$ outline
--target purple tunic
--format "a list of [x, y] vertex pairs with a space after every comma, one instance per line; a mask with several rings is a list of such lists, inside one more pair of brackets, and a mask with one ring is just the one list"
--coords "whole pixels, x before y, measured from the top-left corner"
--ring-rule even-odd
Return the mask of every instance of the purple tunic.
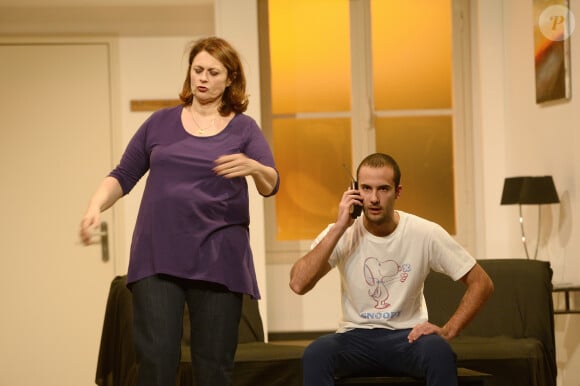
[[[275, 167], [273, 156], [265, 138], [255, 121], [247, 115], [237, 114], [221, 133], [208, 137], [195, 137], [186, 132], [181, 122], [182, 105], [157, 111], [148, 118], [131, 139], [119, 164], [110, 174], [119, 181], [124, 194], [128, 194], [141, 177], [149, 171], [136, 223], [132, 241], [128, 274], [128, 283], [159, 273], [188, 279], [209, 281], [223, 284], [231, 291], [249, 294], [256, 299], [260, 298], [249, 240], [249, 202], [246, 178], [227, 179], [213, 174], [214, 160], [222, 155], [241, 153], [267, 166]], [[279, 178], [271, 195], [278, 191]]]

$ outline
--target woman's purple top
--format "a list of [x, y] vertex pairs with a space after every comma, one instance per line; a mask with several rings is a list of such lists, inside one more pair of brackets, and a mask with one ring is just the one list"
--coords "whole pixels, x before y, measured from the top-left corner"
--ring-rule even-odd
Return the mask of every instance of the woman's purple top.
[[[128, 273], [128, 284], [155, 274], [166, 274], [187, 279], [207, 281], [224, 284], [230, 291], [250, 294], [255, 299], [260, 298], [249, 240], [249, 206], [248, 187], [245, 177], [227, 179], [212, 172], [214, 161], [221, 155], [242, 153], [264, 165], [276, 168], [269, 146], [256, 122], [247, 115], [237, 114], [221, 132], [214, 136], [206, 137], [195, 137], [186, 132], [181, 121], [182, 105], [157, 111], [148, 118], [131, 139], [118, 166], [109, 174], [119, 181], [124, 194], [128, 194], [142, 176], [149, 171], [133, 235]], [[276, 185], [270, 195], [276, 194], [279, 186], [279, 176]]]

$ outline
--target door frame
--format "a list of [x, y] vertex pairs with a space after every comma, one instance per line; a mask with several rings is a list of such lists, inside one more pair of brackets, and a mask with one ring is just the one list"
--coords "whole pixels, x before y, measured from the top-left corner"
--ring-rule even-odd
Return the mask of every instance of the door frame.
[[[123, 149], [122, 145], [120, 89], [120, 62], [119, 41], [118, 37], [112, 36], [53, 36], [49, 35], [5, 36], [0, 35], [0, 44], [29, 44], [33, 45], [52, 44], [106, 44], [109, 50], [110, 98], [109, 110], [111, 119], [110, 126], [111, 150], [109, 164], [111, 168], [115, 165], [116, 160], [120, 159]], [[110, 257], [113, 262], [115, 275], [120, 275], [127, 271], [128, 256], [124, 256], [126, 241], [124, 236], [124, 209], [123, 200], [119, 200], [113, 207], [109, 208], [113, 231], [108, 233]], [[100, 182], [95, 181], [95, 190]], [[79, 221], [83, 214], [79, 212]], [[87, 205], [90, 198], [87, 196]]]

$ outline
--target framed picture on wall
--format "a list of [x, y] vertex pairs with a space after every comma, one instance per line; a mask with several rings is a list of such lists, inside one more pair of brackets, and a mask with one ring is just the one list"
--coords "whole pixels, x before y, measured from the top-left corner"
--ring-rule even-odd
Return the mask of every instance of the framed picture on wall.
[[575, 27], [575, 19], [569, 8], [569, 0], [533, 0], [534, 22], [534, 52], [536, 95], [536, 103], [540, 104], [554, 101], [571, 99], [570, 70], [570, 37]]

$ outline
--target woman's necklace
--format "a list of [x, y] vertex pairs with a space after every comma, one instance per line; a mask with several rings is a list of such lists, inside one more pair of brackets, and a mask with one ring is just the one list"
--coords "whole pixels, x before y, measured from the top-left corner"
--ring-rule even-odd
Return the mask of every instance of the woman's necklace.
[[198, 129], [195, 134], [203, 135], [208, 131], [211, 129], [215, 129], [215, 124], [216, 118], [213, 118], [210, 122], [208, 126], [204, 128], [198, 123], [194, 116], [192, 107], [190, 107], [190, 112], [194, 123], [197, 127]]

